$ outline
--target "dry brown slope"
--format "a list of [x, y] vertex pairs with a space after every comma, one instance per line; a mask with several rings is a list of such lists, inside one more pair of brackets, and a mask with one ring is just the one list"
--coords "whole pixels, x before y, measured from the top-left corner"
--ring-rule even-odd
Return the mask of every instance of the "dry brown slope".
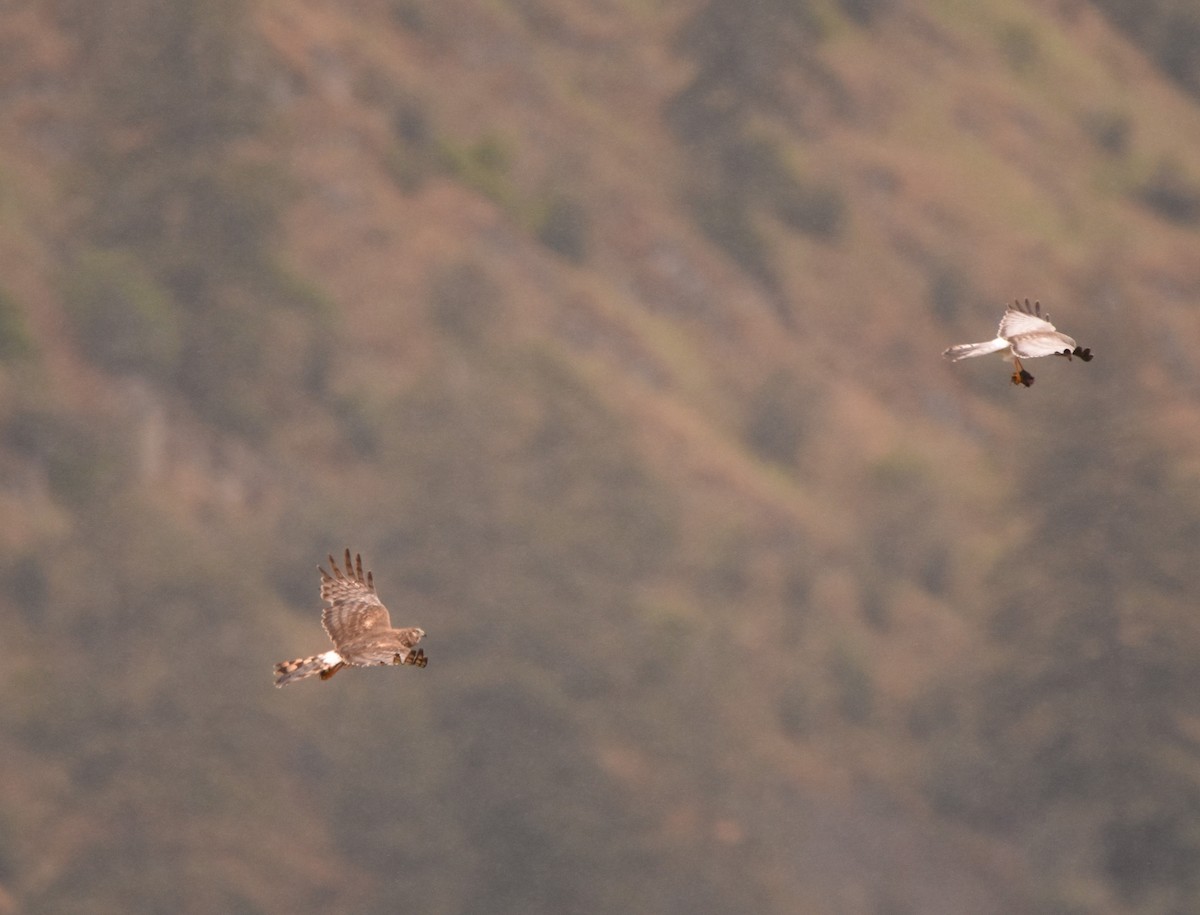
[[[272, 122], [260, 141], [296, 180], [300, 195], [288, 215], [288, 255], [337, 302], [342, 336], [330, 385], [389, 423], [414, 388], [462, 385], [463, 398], [526, 375], [510, 365], [539, 354], [623, 421], [649, 470], [680, 505], [679, 540], [661, 574], [642, 579], [636, 612], [682, 638], [702, 666], [706, 641], [731, 642], [728, 667], [696, 679], [698, 695], [726, 695], [714, 729], [730, 749], [714, 755], [730, 810], [697, 803], [695, 771], [660, 758], [645, 735], [625, 736], [621, 716], [596, 710], [589, 725], [599, 759], [643, 759], [643, 766], [609, 764], [614, 777], [661, 804], [664, 842], [703, 848], [725, 868], [750, 870], [776, 911], [795, 898], [884, 905], [896, 874], [861, 857], [901, 862], [906, 845], [925, 850], [910, 867], [922, 873], [953, 839], [933, 830], [920, 793], [921, 746], [904, 728], [909, 700], [951, 655], [968, 659], [982, 642], [970, 597], [1019, 523], [1003, 503], [1008, 441], [1040, 397], [1065, 396], [1103, 366], [1048, 366], [1031, 392], [1009, 390], [1002, 365], [945, 367], [936, 358], [943, 344], [989, 331], [1001, 300], [1025, 293], [1042, 298], [1068, 330], [1155, 354], [1161, 325], [1174, 330], [1172, 360], [1147, 359], [1130, 381], [1131, 394], [1165, 415], [1183, 440], [1195, 435], [1194, 229], [1169, 224], [1135, 197], [1163, 159], [1197, 175], [1196, 111], [1087, 9], [1028, 3], [982, 18], [953, 2], [894, 8], [865, 32], [830, 11], [812, 55], [841, 87], [841, 107], [825, 106], [807, 71], [779, 70], [790, 114], [755, 112], [750, 126], [802, 176], [838, 190], [846, 217], [839, 235], [823, 240], [789, 230], [764, 206], [750, 209], [794, 324], [781, 325], [777, 299], [698, 229], [685, 192], [707, 175], [702, 157], [667, 128], [662, 115], [693, 69], [670, 45], [697, 5], [332, 4], [263, 3], [257, 16], [274, 65]], [[37, 123], [19, 120], [6, 185], [26, 195], [4, 256], [58, 387], [74, 408], [91, 407], [110, 382], [83, 371], [55, 308], [50, 232], [32, 214], [62, 204], [29, 142]], [[345, 429], [327, 417], [287, 417], [275, 443], [297, 443], [282, 475], [263, 474], [264, 502], [215, 510], [221, 518], [261, 512], [260, 530], [288, 522], [289, 484], [345, 472], [361, 492], [390, 478], [339, 441]], [[431, 307], [431, 289], [466, 266], [484, 277], [495, 306], [484, 322]], [[563, 258], [536, 238], [554, 201], [567, 201], [586, 214], [583, 255]], [[987, 875], [1020, 873], [984, 842], [948, 865], [1001, 910], [1006, 900]], [[746, 432], [752, 413], [800, 418], [791, 459], [765, 460]], [[521, 434], [534, 427], [549, 398], [533, 382], [500, 395]], [[1095, 141], [1095, 118], [1116, 116], [1130, 123], [1129, 148], [1113, 153]], [[347, 505], [376, 537], [387, 529], [370, 494]], [[221, 462], [199, 462], [187, 486], [219, 490]], [[945, 276], [960, 283], [940, 313], [930, 290]], [[848, 868], [793, 867], [807, 851]], [[898, 899], [934, 912], [937, 904], [909, 887]], [[186, 487], [180, 473], [159, 482], [168, 500]], [[795, 822], [809, 806], [815, 823], [847, 823], [841, 832]], [[449, 618], [449, 631], [469, 633], [466, 619]], [[891, 797], [876, 804], [864, 781]]]

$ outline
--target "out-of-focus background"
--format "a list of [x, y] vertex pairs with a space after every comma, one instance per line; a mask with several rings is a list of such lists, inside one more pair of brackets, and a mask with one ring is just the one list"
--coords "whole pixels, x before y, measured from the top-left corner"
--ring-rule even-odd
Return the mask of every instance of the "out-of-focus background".
[[[1170, 0], [6, 0], [0, 22], [0, 913], [860, 913], [864, 915], [1200, 912], [1200, 2]], [[429, 668], [357, 671], [274, 690], [273, 663], [322, 650], [316, 564], [347, 546], [362, 552], [396, 623], [426, 628]], [[1000, 357], [946, 364], [946, 345], [991, 338], [1005, 302], [1030, 296], [1097, 359], [1032, 361], [1035, 386], [1015, 389]]]

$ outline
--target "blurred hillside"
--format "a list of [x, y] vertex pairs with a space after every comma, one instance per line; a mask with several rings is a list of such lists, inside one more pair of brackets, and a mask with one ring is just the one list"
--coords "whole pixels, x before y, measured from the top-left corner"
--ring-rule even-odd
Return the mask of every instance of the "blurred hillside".
[[[1181, 0], [658, 0], [178, 0], [14, 0], [0, 9], [0, 675], [0, 913], [792, 913], [1182, 913], [1200, 910], [1200, 7]], [[364, 671], [273, 690], [271, 664], [323, 649], [315, 564], [346, 546], [361, 551], [397, 624], [425, 627], [429, 668]], [[990, 336], [1006, 300], [1035, 297], [1097, 360], [1031, 362], [1037, 385], [1014, 389], [998, 357], [950, 366], [941, 349]]]

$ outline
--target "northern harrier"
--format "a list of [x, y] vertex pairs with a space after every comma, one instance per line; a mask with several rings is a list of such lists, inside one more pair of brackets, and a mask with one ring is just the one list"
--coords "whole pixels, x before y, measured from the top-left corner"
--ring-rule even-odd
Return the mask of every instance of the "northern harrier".
[[388, 612], [377, 596], [370, 570], [364, 578], [361, 556], [356, 554], [353, 567], [349, 548], [345, 553], [344, 574], [331, 555], [332, 576], [321, 567], [321, 598], [329, 604], [322, 612], [322, 625], [336, 648], [318, 655], [280, 663], [275, 666], [275, 686], [280, 687], [318, 674], [322, 680], [328, 679], [344, 666], [410, 665], [425, 667], [428, 662], [423, 650], [414, 648], [426, 633], [417, 627], [392, 629]]
[[1077, 355], [1082, 361], [1090, 361], [1093, 357], [1091, 350], [1079, 347], [1074, 339], [1057, 331], [1049, 321], [1049, 314], [1042, 315], [1040, 301], [1031, 305], [1026, 298], [1023, 303], [1017, 302], [1007, 308], [1001, 320], [996, 338], [985, 342], [952, 346], [942, 354], [952, 361], [999, 352], [1012, 359], [1014, 367], [1012, 383], [1030, 387], [1035, 378], [1022, 367], [1021, 358], [1032, 358], [1051, 355], [1065, 356], [1068, 360]]

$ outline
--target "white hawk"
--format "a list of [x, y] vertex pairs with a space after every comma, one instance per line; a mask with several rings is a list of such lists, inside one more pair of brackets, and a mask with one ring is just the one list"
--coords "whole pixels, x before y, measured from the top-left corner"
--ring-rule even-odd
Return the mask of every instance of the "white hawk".
[[1074, 339], [1058, 331], [1050, 322], [1048, 313], [1043, 315], [1039, 301], [1032, 304], [1026, 298], [1023, 303], [1016, 301], [1006, 309], [999, 326], [996, 338], [985, 342], [955, 345], [944, 351], [943, 356], [953, 361], [999, 352], [1012, 360], [1014, 367], [1011, 383], [1030, 387], [1035, 378], [1023, 368], [1020, 359], [1052, 355], [1063, 356], [1069, 360], [1076, 356], [1087, 362], [1094, 357], [1089, 349], [1079, 347]]

